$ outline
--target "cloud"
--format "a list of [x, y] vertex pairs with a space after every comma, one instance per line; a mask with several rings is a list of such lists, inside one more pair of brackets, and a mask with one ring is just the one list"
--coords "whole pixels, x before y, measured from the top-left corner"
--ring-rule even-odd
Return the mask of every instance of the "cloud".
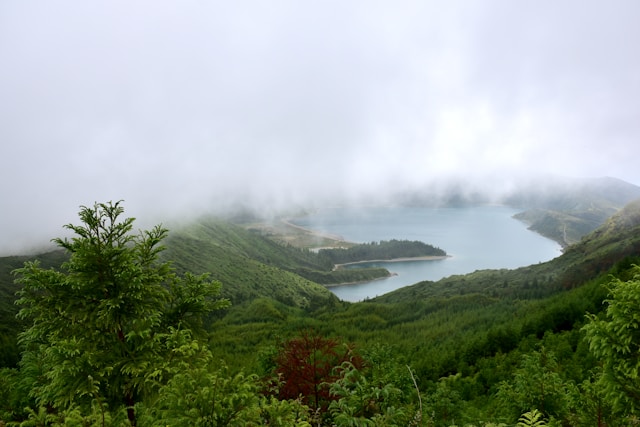
[[0, 220], [0, 253], [60, 234], [62, 224], [74, 221], [79, 204], [124, 199], [128, 214], [153, 221], [190, 216], [210, 209], [242, 203], [270, 207], [427, 186], [450, 177], [491, 178], [491, 182], [517, 174], [538, 172], [585, 176], [615, 176], [640, 185], [637, 166], [640, 104], [640, 62], [634, 42], [640, 38], [640, 5], [632, 0], [517, 3], [495, 0], [480, 3], [403, 1], [304, 2], [282, 1], [194, 2], [155, 1], [127, 2], [5, 2], [0, 7], [0, 136], [3, 148], [2, 187], [3, 211]]

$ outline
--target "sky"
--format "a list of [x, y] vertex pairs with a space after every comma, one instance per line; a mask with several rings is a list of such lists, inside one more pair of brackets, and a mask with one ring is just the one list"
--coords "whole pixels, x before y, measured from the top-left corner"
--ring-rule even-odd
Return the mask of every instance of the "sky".
[[640, 2], [634, 0], [330, 1], [201, 1], [57, 1], [9, 0], [0, 2], [0, 200], [0, 254], [14, 252], [61, 235], [62, 224], [76, 223], [79, 206], [124, 199], [125, 212], [144, 227], [242, 204], [266, 211], [306, 203], [434, 187], [452, 178], [499, 187], [517, 175], [540, 174], [586, 177], [613, 176], [640, 186], [640, 54]]

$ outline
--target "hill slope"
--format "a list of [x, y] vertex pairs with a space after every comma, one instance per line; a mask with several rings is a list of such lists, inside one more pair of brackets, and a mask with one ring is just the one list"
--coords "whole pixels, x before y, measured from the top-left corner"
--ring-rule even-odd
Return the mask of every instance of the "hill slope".
[[[273, 354], [277, 341], [311, 328], [323, 336], [338, 337], [351, 343], [379, 364], [382, 373], [393, 375], [411, 368], [410, 391], [415, 384], [424, 395], [425, 413], [430, 413], [435, 425], [450, 425], [453, 416], [463, 424], [484, 425], [487, 420], [504, 422], [513, 425], [523, 410], [500, 398], [500, 389], [532, 375], [522, 375], [523, 362], [537, 355], [553, 361], [554, 386], [560, 387], [554, 398], [567, 405], [548, 413], [566, 425], [594, 425], [589, 421], [571, 423], [585, 406], [582, 400], [571, 402], [571, 393], [589, 382], [597, 363], [590, 354], [581, 332], [586, 313], [597, 313], [603, 306], [609, 274], [629, 274], [628, 265], [640, 261], [640, 201], [628, 205], [553, 261], [514, 270], [488, 270], [410, 286], [368, 302], [340, 303], [324, 289], [278, 267], [295, 268], [299, 266], [316, 267], [318, 260], [308, 253], [280, 245], [254, 233], [221, 221], [206, 219], [171, 233], [164, 256], [173, 260], [176, 268], [198, 272], [212, 271], [214, 278], [221, 280], [232, 297], [253, 299], [248, 304], [236, 304], [221, 318], [213, 319], [210, 338], [215, 359], [225, 361], [230, 368], [262, 376], [266, 354]], [[414, 410], [408, 401], [406, 409]]]
[[14, 279], [12, 271], [23, 266], [26, 261], [38, 260], [43, 268], [58, 267], [66, 258], [64, 251], [53, 251], [31, 256], [16, 256], [0, 257], [0, 367], [5, 366], [14, 366], [18, 361], [18, 356], [17, 333], [22, 330], [24, 325], [19, 322], [15, 316], [18, 310], [14, 303], [16, 298], [15, 293], [18, 289], [18, 285], [14, 283]]
[[530, 229], [556, 241], [565, 247], [577, 242], [584, 236], [598, 227], [608, 218], [633, 200], [640, 198], [640, 187], [614, 178], [605, 177], [589, 179], [558, 179], [529, 184], [526, 188], [507, 197], [504, 201], [509, 205], [526, 209], [515, 217], [530, 225]]
[[[607, 296], [606, 284], [612, 274], [622, 278], [630, 272], [629, 265], [640, 262], [640, 201], [625, 207], [594, 232], [553, 261], [512, 270], [485, 270], [466, 275], [454, 276], [435, 282], [422, 282], [365, 302], [333, 304], [311, 313], [300, 314], [292, 310], [263, 302], [260, 306], [238, 307], [214, 325], [212, 339], [216, 344], [216, 356], [239, 368], [258, 370], [260, 361], [255, 356], [256, 348], [268, 352], [278, 338], [295, 335], [298, 331], [312, 329], [325, 336], [338, 337], [370, 352], [387, 351], [390, 359], [410, 368], [415, 374], [419, 388], [426, 396], [439, 425], [450, 425], [450, 413], [437, 414], [438, 393], [447, 393], [441, 402], [455, 395], [456, 401], [447, 408], [456, 410], [463, 424], [483, 425], [482, 418], [514, 425], [521, 412], [507, 414], [510, 405], [497, 396], [497, 390], [505, 384], [513, 384], [523, 361], [542, 353], [557, 362], [558, 383], [574, 389], [589, 381], [597, 363], [590, 354], [581, 329], [586, 320], [586, 313], [599, 313]], [[558, 419], [568, 419], [573, 415], [559, 412], [553, 415]], [[257, 318], [253, 312], [258, 309], [267, 314]], [[590, 421], [567, 425], [594, 425]], [[579, 403], [576, 412], [585, 405]]]
[[235, 304], [252, 300], [261, 297], [269, 297], [286, 304], [296, 307], [317, 307], [336, 297], [325, 288], [290, 271], [298, 268], [319, 269], [331, 267], [321, 265], [316, 254], [279, 244], [256, 233], [225, 221], [212, 218], [205, 218], [189, 226], [172, 231], [166, 242], [167, 248], [163, 255], [167, 260], [171, 260], [178, 271], [190, 271], [196, 273], [211, 272], [213, 278], [223, 283], [222, 293]]

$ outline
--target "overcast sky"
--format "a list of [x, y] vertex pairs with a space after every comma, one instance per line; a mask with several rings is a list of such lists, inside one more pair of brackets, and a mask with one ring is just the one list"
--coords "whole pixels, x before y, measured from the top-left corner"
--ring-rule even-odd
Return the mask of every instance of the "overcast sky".
[[45, 241], [60, 235], [63, 223], [76, 222], [78, 207], [100, 201], [124, 199], [127, 214], [152, 223], [238, 201], [273, 207], [332, 195], [351, 196], [397, 188], [423, 188], [454, 175], [495, 184], [521, 173], [538, 172], [574, 176], [613, 176], [640, 185], [640, 50], [640, 2], [635, 0], [437, 1], [35, 1], [0, 1], [0, 139], [2, 152], [0, 230], [0, 253], [14, 250], [35, 237]]

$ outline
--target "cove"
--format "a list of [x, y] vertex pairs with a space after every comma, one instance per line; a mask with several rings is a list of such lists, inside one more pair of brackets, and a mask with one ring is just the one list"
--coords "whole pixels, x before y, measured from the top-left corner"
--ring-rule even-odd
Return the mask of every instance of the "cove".
[[559, 244], [527, 229], [525, 224], [512, 217], [520, 211], [510, 206], [485, 206], [438, 208], [416, 207], [360, 207], [320, 209], [308, 215], [292, 220], [295, 224], [316, 231], [340, 236], [346, 240], [361, 243], [394, 239], [418, 240], [444, 249], [450, 257], [441, 260], [394, 262], [374, 262], [367, 265], [383, 266], [395, 275], [388, 278], [364, 283], [330, 287], [331, 291], [342, 300], [355, 302], [381, 295], [424, 280], [435, 281], [454, 274], [464, 274], [483, 269], [516, 268], [550, 260], [562, 254]]

